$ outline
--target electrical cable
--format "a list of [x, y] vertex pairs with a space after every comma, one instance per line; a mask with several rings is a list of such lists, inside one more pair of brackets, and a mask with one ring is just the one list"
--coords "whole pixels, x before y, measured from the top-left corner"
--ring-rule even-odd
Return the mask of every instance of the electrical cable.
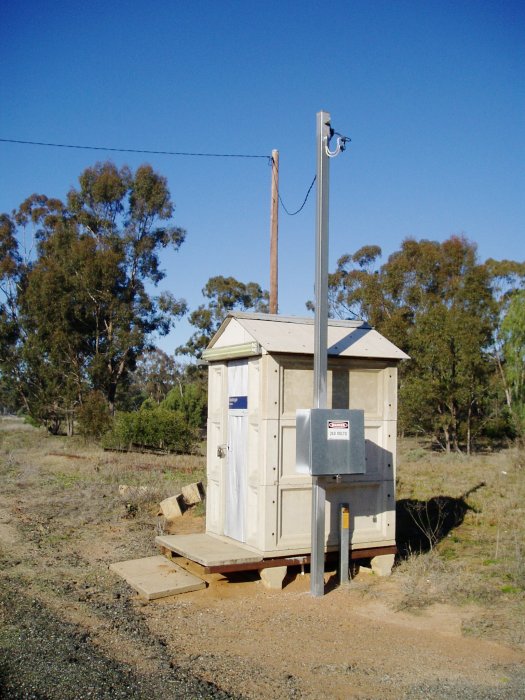
[[[286, 214], [290, 216], [294, 216], [300, 213], [306, 204], [311, 191], [316, 181], [316, 175], [315, 175], [310, 185], [303, 201], [300, 207], [294, 212], [290, 212], [285, 205], [279, 191], [279, 186], [276, 187], [279, 201], [282, 207]], [[269, 162], [272, 166], [272, 176], [274, 179], [274, 184], [278, 185], [277, 184], [275, 178], [275, 172], [273, 168], [274, 162], [272, 157]]]
[[2, 138], [0, 138], [0, 142], [8, 143], [61, 148], [102, 151], [145, 154], [179, 156], [202, 157], [225, 158], [264, 158], [271, 161], [271, 156], [254, 154], [220, 153], [179, 152], [172, 151], [140, 149], [79, 145], [30, 141]]
[[279, 193], [278, 195], [279, 200], [286, 214], [290, 216], [294, 216], [300, 213], [306, 204], [310, 193], [316, 181], [316, 175], [315, 175], [309, 188], [307, 192], [303, 202], [299, 208], [294, 212], [289, 212], [285, 205]]
[[[30, 141], [14, 139], [0, 138], [0, 142], [7, 143], [37, 146], [72, 149], [143, 154], [196, 157], [225, 158], [266, 159], [269, 164], [273, 166], [273, 158], [269, 156], [257, 154], [211, 153], [187, 152], [127, 148], [121, 148], [97, 146]], [[300, 213], [306, 204], [311, 191], [316, 180], [315, 175], [301, 205], [296, 211], [290, 212], [284, 203], [279, 191], [278, 198], [281, 205], [286, 214], [290, 216], [294, 216]]]

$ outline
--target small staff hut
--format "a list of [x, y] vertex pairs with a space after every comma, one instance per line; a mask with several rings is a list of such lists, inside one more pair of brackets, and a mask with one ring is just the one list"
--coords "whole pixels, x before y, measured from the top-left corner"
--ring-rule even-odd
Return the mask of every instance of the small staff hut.
[[[202, 356], [209, 364], [209, 385], [207, 441], [207, 484], [206, 535], [241, 545], [263, 560], [311, 553], [311, 476], [296, 471], [296, 410], [313, 407], [313, 381], [314, 324], [312, 319], [264, 314], [230, 313]], [[380, 573], [390, 573], [395, 547], [395, 500], [397, 397], [397, 364], [408, 356], [364, 322], [330, 320], [328, 324], [328, 408], [364, 409], [366, 472], [333, 478], [326, 491], [326, 552], [338, 548], [338, 503], [348, 503], [350, 508], [350, 532], [352, 556], [372, 559]]]

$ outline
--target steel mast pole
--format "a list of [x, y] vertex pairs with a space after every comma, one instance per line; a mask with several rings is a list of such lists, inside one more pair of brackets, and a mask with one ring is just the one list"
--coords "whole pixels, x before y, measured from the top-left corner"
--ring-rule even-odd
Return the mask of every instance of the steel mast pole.
[[[320, 111], [317, 115], [317, 183], [316, 234], [315, 295], [314, 346], [314, 408], [327, 408], [327, 334], [328, 312], [328, 271], [329, 187], [329, 159], [327, 148], [331, 135], [330, 116], [328, 112]], [[311, 594], [315, 596], [324, 596], [325, 524], [325, 507], [326, 493], [322, 477], [313, 476], [312, 482], [311, 561]]]
[[278, 314], [278, 216], [279, 174], [279, 150], [272, 150], [271, 174], [271, 208], [270, 227], [271, 231], [270, 236], [270, 289], [269, 308], [271, 314]]

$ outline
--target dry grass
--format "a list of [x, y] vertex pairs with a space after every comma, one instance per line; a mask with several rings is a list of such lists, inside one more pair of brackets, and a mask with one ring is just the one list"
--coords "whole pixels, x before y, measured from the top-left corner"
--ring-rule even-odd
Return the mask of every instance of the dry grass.
[[[95, 445], [86, 443], [82, 439], [51, 436], [43, 430], [27, 429], [10, 421], [10, 429], [0, 431], [0, 477], [3, 483], [0, 501], [13, 510], [22, 533], [39, 551], [42, 567], [47, 569], [46, 557], [59, 558], [66, 579], [70, 562], [75, 563], [79, 556], [95, 561], [106, 561], [157, 554], [153, 536], [161, 523], [158, 517], [158, 502], [164, 498], [179, 493], [182, 485], [205, 479], [205, 459], [201, 456], [158, 456], [106, 452]], [[118, 487], [122, 484], [147, 487], [142, 493], [138, 489], [121, 498]], [[19, 559], [35, 562], [34, 551]], [[42, 579], [51, 581], [55, 572], [46, 571]], [[202, 507], [192, 512], [189, 517], [202, 515]], [[35, 578], [43, 573], [37, 570]]]
[[[179, 492], [182, 485], [205, 478], [204, 456], [160, 456], [106, 452], [77, 438], [54, 437], [14, 421], [0, 421], [0, 506], [10, 511], [27, 543], [18, 544], [4, 561], [9, 563], [2, 575], [42, 590], [55, 591], [96, 587], [102, 565], [120, 560], [156, 554], [153, 535], [159, 524], [157, 515], [159, 499]], [[514, 449], [469, 457], [433, 453], [413, 441], [400, 441], [397, 498], [424, 504], [440, 502], [438, 496], [466, 504], [462, 521], [433, 543], [432, 549], [423, 554], [415, 547], [396, 567], [391, 581], [399, 591], [396, 607], [416, 611], [435, 602], [470, 606], [474, 609], [465, 631], [518, 645], [525, 645], [525, 456]], [[148, 487], [147, 493], [124, 499], [118, 493], [119, 484]], [[369, 594], [389, 597], [391, 590], [370, 579]]]
[[424, 504], [442, 495], [466, 504], [463, 521], [453, 528], [426, 553], [414, 551], [397, 567], [396, 573], [403, 591], [403, 598], [399, 606], [413, 609], [437, 602], [460, 604], [470, 603], [479, 607], [479, 612], [468, 624], [469, 633], [487, 635], [518, 645], [525, 643], [525, 454], [515, 449], [468, 457], [461, 455], [447, 455], [428, 451], [411, 441], [402, 441], [399, 452], [397, 499], [416, 499]]

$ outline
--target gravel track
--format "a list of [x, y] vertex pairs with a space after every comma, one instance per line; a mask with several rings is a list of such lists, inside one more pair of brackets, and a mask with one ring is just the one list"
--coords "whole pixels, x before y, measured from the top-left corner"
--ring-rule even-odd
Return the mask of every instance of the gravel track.
[[[245, 694], [231, 695], [221, 690], [215, 685], [197, 678], [187, 669], [174, 665], [165, 641], [152, 633], [127, 599], [118, 597], [114, 603], [95, 602], [94, 606], [108, 618], [118, 619], [118, 634], [134, 637], [144, 656], [153, 661], [156, 668], [153, 673], [139, 673], [132, 663], [121, 663], [107, 655], [84, 627], [66, 622], [58, 617], [38, 600], [26, 596], [21, 590], [3, 589], [0, 610], [2, 625], [0, 632], [0, 700], [136, 700], [187, 700], [242, 698]], [[514, 665], [504, 668], [506, 683], [496, 688], [447, 678], [433, 682], [421, 682], [405, 688], [396, 674], [374, 677], [374, 686], [383, 686], [385, 697], [397, 697], [409, 700], [520, 700], [525, 699], [525, 667]], [[360, 670], [349, 665], [344, 671], [348, 680], [348, 695], [324, 695], [306, 688], [303, 693], [292, 675], [284, 679], [278, 691], [260, 671], [245, 660], [233, 659], [227, 655], [212, 654], [207, 658], [214, 668], [227, 677], [232, 673], [250, 680], [247, 687], [252, 687], [254, 680], [259, 683], [260, 696], [248, 691], [246, 697], [318, 698], [345, 697], [366, 700], [377, 697], [376, 693], [368, 695], [361, 685], [362, 679], [354, 684], [353, 674]], [[320, 676], [340, 673], [341, 669], [326, 665], [318, 668]], [[193, 660], [198, 667], [200, 660], [197, 655]]]
[[[108, 657], [93, 641], [84, 628], [60, 620], [38, 600], [26, 598], [21, 592], [9, 591], [2, 599], [2, 618], [0, 672], [0, 699], [5, 700], [84, 700], [89, 697], [98, 700], [151, 700], [155, 698], [227, 700], [233, 696], [173, 665], [166, 652], [164, 644], [150, 635], [138, 617], [126, 614], [127, 633], [134, 632], [140, 636], [140, 643], [146, 647], [158, 666], [156, 672], [148, 674], [138, 673], [131, 664], [120, 663]], [[121, 619], [122, 605], [120, 610], [115, 610]]]

